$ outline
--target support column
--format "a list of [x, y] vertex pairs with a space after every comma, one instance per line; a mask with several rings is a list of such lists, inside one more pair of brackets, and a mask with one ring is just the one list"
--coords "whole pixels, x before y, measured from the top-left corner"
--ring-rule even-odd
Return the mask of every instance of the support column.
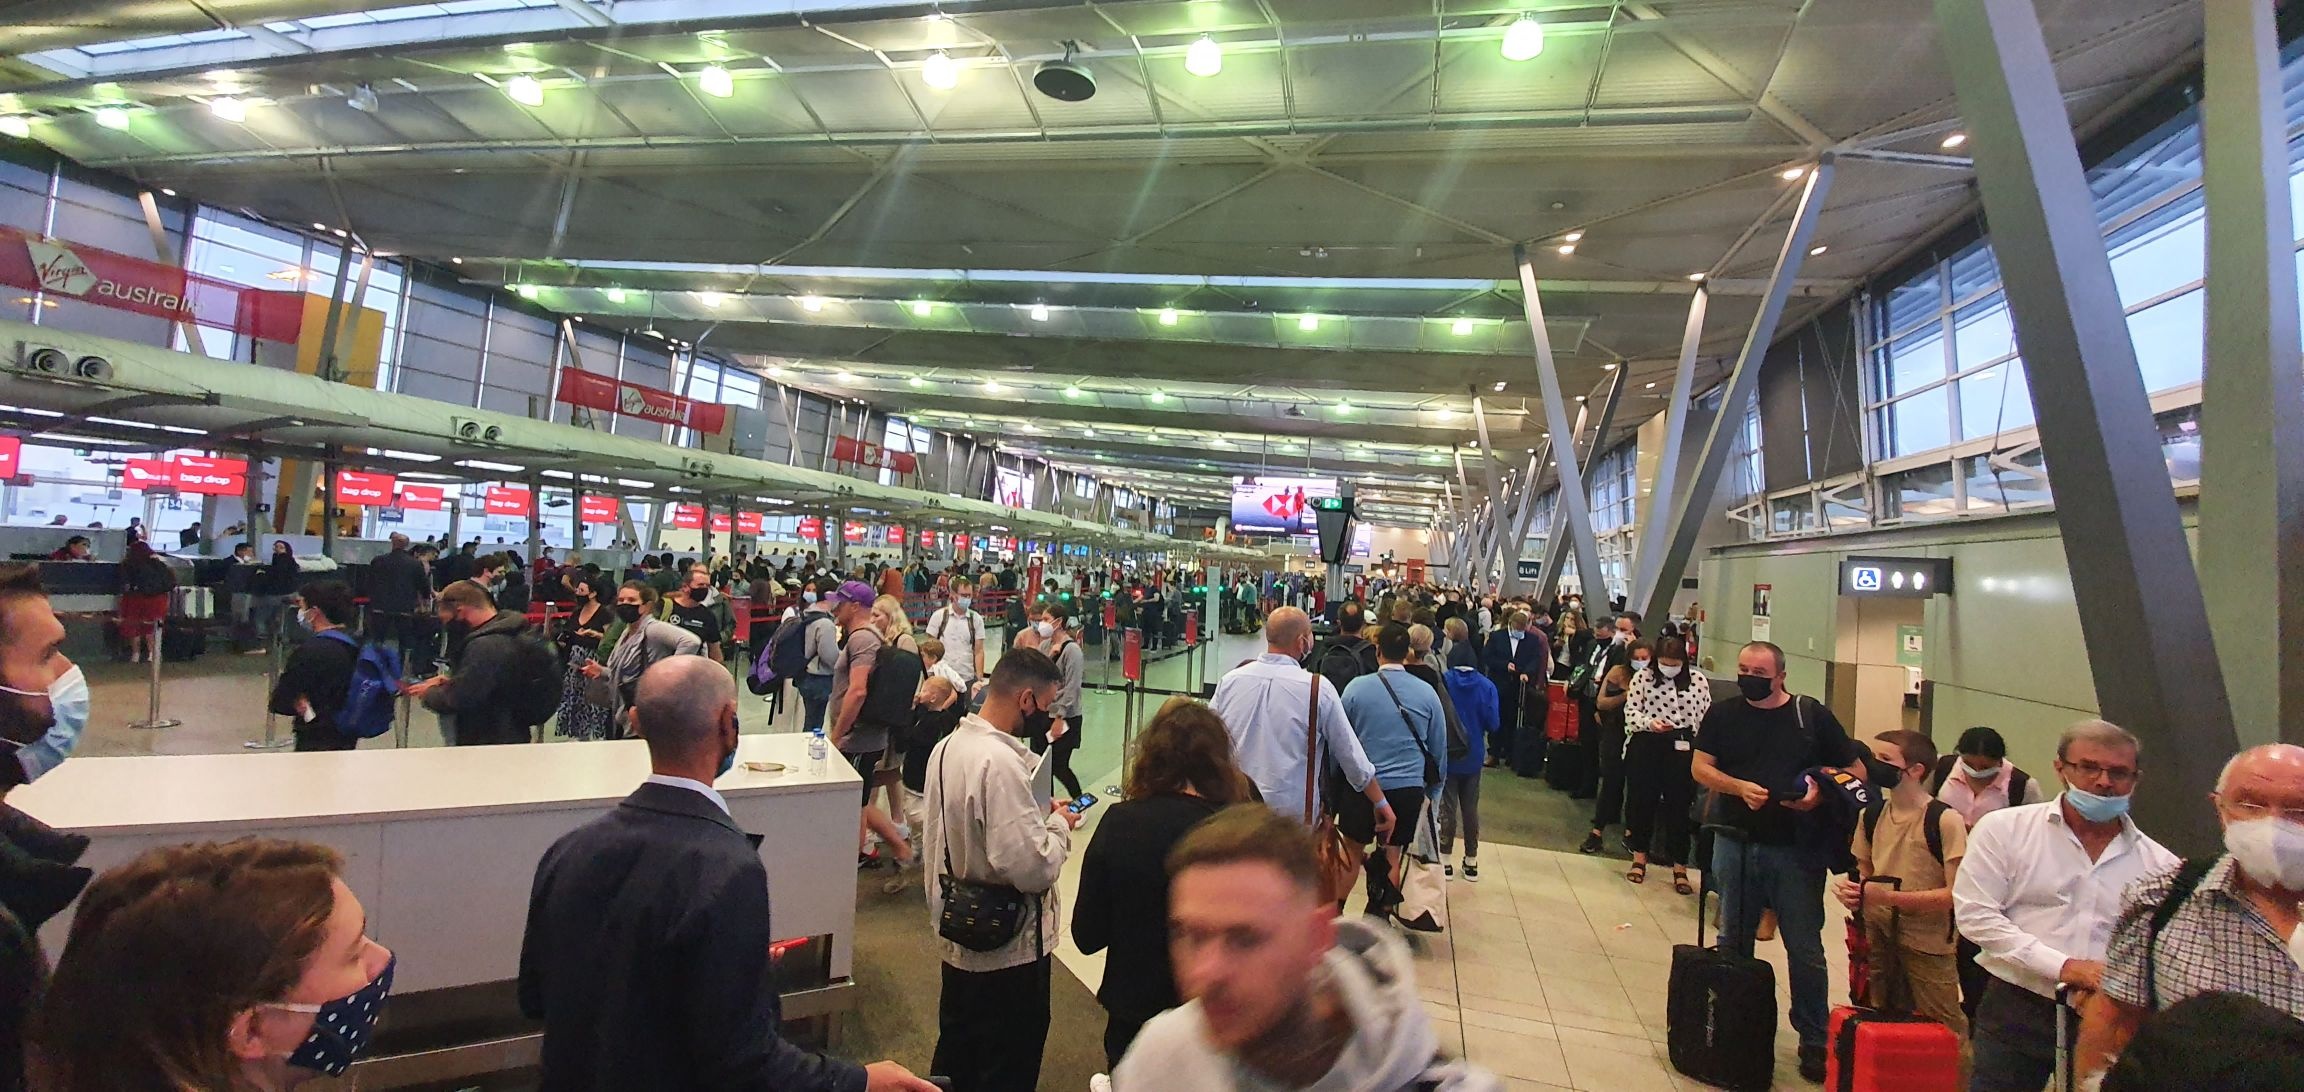
[[[1556, 594], [1571, 544], [1567, 542], [1565, 506], [1556, 502], [1550, 521], [1546, 548], [1540, 569], [1537, 592], [1540, 596]], [[1589, 409], [1588, 403], [1579, 407], [1573, 431], [1567, 434], [1567, 446], [1572, 451], [1581, 450], [1582, 438], [1588, 421]], [[1594, 600], [1586, 596], [1587, 619], [1593, 618], [1604, 605], [1605, 600]], [[1546, 438], [1553, 452], [1559, 451], [1558, 433], [1553, 433]]]
[[1722, 409], [1713, 421], [1684, 495], [1665, 501], [1673, 515], [1653, 544], [1658, 550], [1658, 562], [1646, 602], [1637, 605], [1644, 618], [1668, 618], [1672, 599], [1689, 562], [1707, 509], [1712, 505], [1731, 450], [1736, 444], [1744, 419], [1743, 408], [1753, 396], [1766, 349], [1774, 337], [1786, 303], [1810, 246], [1835, 170], [1834, 157], [1827, 153], [1808, 173], [1788, 231], [1758, 309], [1728, 379], [1721, 386]]
[[[1583, 449], [1584, 458], [1595, 462], [1602, 451], [1612, 428], [1628, 375], [1628, 362], [1620, 361], [1614, 371], [1615, 379], [1610, 383], [1607, 394], [1603, 396], [1602, 407], [1589, 445]], [[1588, 480], [1586, 484], [1588, 506], [1594, 483]], [[1628, 586], [1625, 591], [1627, 605], [1631, 603], [1630, 590]], [[1605, 586], [1605, 573], [1598, 575]]]
[[1694, 363], [1700, 345], [1710, 292], [1706, 283], [1699, 283], [1692, 297], [1666, 415], [1664, 447], [1660, 453], [1649, 504], [1636, 508], [1635, 536], [1636, 558], [1634, 578], [1627, 602], [1650, 603], [1656, 581], [1656, 571], [1663, 557], [1659, 538], [1669, 518], [1681, 459], [1688, 408], [1692, 394]]
[[585, 524], [582, 517], [586, 492], [580, 482], [571, 486], [571, 510], [570, 514], [571, 554], [570, 561], [574, 560], [571, 552], [585, 547]]
[[2219, 824], [2201, 802], [2237, 741], [2197, 572], [2189, 554], [2148, 399], [2053, 66], [2031, 0], [1937, 0], [1936, 10], [1961, 110], [1968, 121], [1979, 186], [2031, 385], [2042, 452], [2055, 477], [2056, 511], [2101, 714], [2142, 738], [2156, 787], [2137, 798], [2137, 822], [2179, 853], [2196, 853], [2219, 843]]
[[1487, 533], [1482, 536], [1477, 545], [1481, 555], [1480, 567], [1485, 568], [1494, 555], [1504, 527], [1509, 521], [1505, 510], [1504, 487], [1498, 476], [1495, 453], [1491, 436], [1485, 422], [1483, 401], [1475, 391], [1472, 398], [1473, 415], [1480, 446], [1479, 460], [1483, 470], [1484, 483], [1489, 492], [1491, 517]]
[[[1574, 543], [1587, 604], [1607, 600], [1598, 562], [1585, 484], [1574, 443], [1553, 445], [1561, 487], [1560, 504], [1566, 514], [1566, 528]], [[1537, 370], [1549, 431], [1556, 437], [1569, 428], [1556, 363], [1545, 322], [1538, 284], [1524, 245], [1515, 245], [1514, 254], [1524, 298], [1523, 302], [1535, 347]]]
[[2207, 221], [2206, 348], [2202, 409], [2198, 568], [2221, 661], [2255, 666], [2225, 675], [2239, 744], [2304, 743], [2304, 392], [2278, 35], [2273, 5], [2250, 1], [2207, 4], [2203, 108]]
[[1527, 468], [1516, 480], [1513, 490], [1515, 494], [1506, 510], [1505, 533], [1500, 545], [1504, 569], [1500, 591], [1505, 596], [1523, 594], [1527, 584], [1519, 575], [1520, 554], [1524, 546], [1526, 529], [1536, 496], [1534, 487], [1549, 450], [1548, 439], [1530, 452]]
[[542, 547], [543, 489], [543, 480], [539, 475], [531, 474], [527, 482], [531, 500], [526, 554], [525, 559], [531, 563], [540, 555]]
[[321, 529], [322, 553], [333, 559], [337, 542], [338, 463], [334, 457], [337, 449], [332, 446], [326, 449], [327, 456], [320, 465], [320, 489], [322, 513]]
[[651, 500], [651, 511], [647, 524], [645, 541], [641, 544], [643, 552], [653, 553], [661, 550], [661, 537], [667, 508], [671, 502], [660, 497]]

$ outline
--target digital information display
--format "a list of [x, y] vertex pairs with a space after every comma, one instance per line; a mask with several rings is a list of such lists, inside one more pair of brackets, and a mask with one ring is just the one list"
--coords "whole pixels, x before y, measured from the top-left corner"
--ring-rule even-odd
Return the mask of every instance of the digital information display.
[[1231, 528], [1235, 533], [1312, 534], [1317, 532], [1316, 501], [1338, 497], [1336, 479], [1261, 476], [1236, 478], [1231, 510]]

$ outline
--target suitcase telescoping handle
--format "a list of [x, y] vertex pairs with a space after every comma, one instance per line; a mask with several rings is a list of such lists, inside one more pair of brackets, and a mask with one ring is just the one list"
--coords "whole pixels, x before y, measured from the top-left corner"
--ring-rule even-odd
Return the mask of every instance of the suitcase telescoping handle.
[[2072, 1039], [2074, 1018], [2069, 1002], [2070, 986], [2058, 982], [2055, 995], [2055, 1087], [2061, 1092], [2074, 1092], [2076, 1083], [2076, 1053]]
[[[1750, 884], [1752, 851], [1750, 841], [1744, 838], [1742, 830], [1731, 825], [1709, 823], [1701, 825], [1701, 830], [1713, 834], [1716, 843], [1723, 837], [1731, 838], [1743, 844], [1743, 856], [1740, 874], [1746, 884]], [[1705, 947], [1706, 894], [1711, 892], [1715, 869], [1710, 862], [1704, 862], [1700, 876], [1700, 885], [1696, 902], [1697, 924], [1697, 948]], [[1725, 893], [1723, 892], [1722, 910], [1725, 921]]]

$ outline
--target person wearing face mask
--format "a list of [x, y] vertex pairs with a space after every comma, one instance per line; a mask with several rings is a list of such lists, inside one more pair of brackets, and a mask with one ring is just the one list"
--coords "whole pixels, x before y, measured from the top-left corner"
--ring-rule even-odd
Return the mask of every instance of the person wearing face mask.
[[1749, 958], [1764, 910], [1774, 909], [1790, 968], [1790, 1022], [1798, 1037], [1798, 1064], [1804, 1079], [1822, 1081], [1825, 1067], [1829, 980], [1822, 939], [1825, 868], [1800, 850], [1805, 821], [1824, 801], [1822, 785], [1807, 771], [1835, 767], [1860, 782], [1866, 775], [1863, 749], [1853, 742], [1828, 706], [1785, 689], [1786, 662], [1782, 648], [1768, 642], [1752, 642], [1741, 648], [1737, 661], [1739, 698], [1714, 702], [1702, 717], [1693, 744], [1691, 771], [1698, 785], [1712, 792], [1705, 821], [1726, 827], [1715, 836], [1710, 869], [1713, 886], [1721, 892], [1720, 948]]
[[708, 570], [698, 564], [687, 571], [679, 588], [670, 596], [661, 600], [657, 613], [658, 618], [694, 634], [709, 657], [717, 662], [723, 660], [722, 643], [730, 634], [731, 619], [725, 602], [714, 593]]
[[[484, 589], [472, 581], [460, 581], [443, 590], [436, 599], [436, 610], [451, 639], [452, 658], [449, 673], [406, 686], [403, 691], [437, 714], [442, 714], [443, 731], [453, 746], [529, 743], [531, 724], [523, 722], [524, 699], [533, 696], [522, 687], [529, 685], [553, 686], [558, 674], [550, 669], [552, 654], [534, 637], [522, 614], [498, 610]], [[545, 665], [541, 673], [527, 670], [540, 655]]]
[[961, 676], [962, 683], [970, 683], [984, 675], [985, 648], [983, 616], [972, 609], [972, 599], [968, 582], [962, 579], [947, 604], [932, 612], [925, 626], [927, 635], [941, 642], [946, 650], [945, 663]]
[[1057, 885], [1078, 819], [1060, 798], [1046, 807], [1037, 802], [1031, 782], [1034, 761], [1024, 738], [1047, 734], [1065, 677], [1055, 661], [1035, 650], [1011, 650], [992, 671], [982, 712], [965, 716], [931, 754], [925, 784], [924, 872], [932, 924], [938, 923], [948, 884], [963, 883], [1021, 901], [1023, 911], [1014, 932], [1004, 937], [972, 937], [965, 947], [938, 925], [942, 961], [938, 1041], [930, 1071], [952, 1078], [954, 1092], [1000, 1092], [1037, 1088], [1050, 1020], [1051, 954], [1062, 941]]
[[694, 634], [653, 617], [658, 600], [653, 586], [643, 581], [629, 581], [618, 588], [610, 622], [601, 642], [608, 650], [604, 664], [599, 656], [579, 667], [588, 680], [587, 700], [594, 704], [607, 704], [611, 710], [609, 736], [613, 738], [628, 734], [636, 684], [648, 667], [666, 658], [683, 655], [703, 656], [703, 647]]
[[651, 772], [618, 806], [563, 836], [546, 851], [536, 869], [519, 961], [517, 995], [522, 1014], [543, 1023], [541, 1087], [566, 1092], [648, 1089], [775, 1089], [799, 1092], [928, 1092], [935, 1087], [889, 1061], [865, 1067], [800, 1048], [782, 1039], [779, 995], [766, 953], [775, 939], [768, 876], [753, 842], [733, 819], [714, 782], [730, 773], [739, 743], [735, 685], [730, 673], [700, 656], [673, 656], [649, 667], [635, 685], [635, 724], [647, 747]]
[[[2043, 797], [2040, 781], [2006, 760], [2007, 746], [1999, 732], [1987, 726], [1973, 726], [1961, 733], [1952, 752], [1938, 759], [1929, 784], [1937, 799], [1960, 814], [1971, 831], [1987, 814], [2012, 806], [2040, 803]], [[1980, 949], [1964, 936], [1956, 939], [1963, 1011], [1972, 1023], [1978, 1005], [1991, 977], [1976, 961]]]
[[366, 935], [366, 910], [342, 877], [343, 860], [334, 849], [307, 842], [249, 838], [225, 843], [177, 845], [148, 850], [95, 880], [82, 900], [32, 1031], [27, 1065], [35, 1087], [56, 1092], [108, 1092], [125, 1089], [286, 1089], [323, 1076], [341, 1076], [365, 1049], [391, 991], [396, 957]]
[[295, 751], [330, 751], [355, 749], [358, 738], [339, 729], [336, 719], [346, 701], [360, 647], [343, 628], [352, 621], [356, 610], [351, 589], [340, 581], [329, 580], [306, 584], [297, 598], [298, 622], [311, 634], [290, 655], [269, 698], [268, 711], [291, 718]]
[[[1642, 883], [1653, 847], [1660, 862], [1672, 870], [1674, 891], [1683, 896], [1694, 894], [1686, 869], [1689, 840], [1688, 820], [1694, 785], [1691, 770], [1694, 731], [1713, 704], [1709, 680], [1691, 664], [1683, 638], [1662, 637], [1648, 662], [1635, 653], [1628, 695], [1624, 707], [1625, 740], [1623, 758], [1626, 793], [1626, 840], [1634, 855], [1628, 881]], [[1660, 849], [1655, 846], [1659, 816], [1662, 824]]]
[[[1924, 778], [1936, 761], [1935, 746], [1923, 733], [1896, 729], [1874, 736], [1868, 766], [1876, 798], [1864, 811], [1850, 845], [1859, 880], [1835, 880], [1833, 897], [1851, 913], [1860, 913], [1872, 960], [1867, 996], [1857, 1001], [1889, 1011], [1914, 1013], [1944, 1023], [1965, 1043], [1969, 1024], [1961, 1005], [1952, 916], [1952, 886], [1966, 852], [1967, 826], [1958, 813], [1931, 797]], [[1893, 876], [1894, 885], [1876, 882]]]
[[[66, 631], [51, 609], [35, 565], [0, 565], [0, 749], [15, 752], [12, 760], [0, 757], [0, 795], [42, 776], [71, 755], [85, 730], [89, 712], [89, 688], [82, 670], [61, 653]], [[76, 865], [89, 843], [84, 835], [59, 833], [13, 807], [0, 802], [0, 1092], [24, 1088], [21, 1066], [24, 1023], [48, 973], [49, 962], [37, 938], [40, 927], [79, 895], [93, 873]]]
[[600, 601], [601, 577], [579, 571], [567, 582], [574, 600], [571, 610], [557, 621], [556, 640], [565, 657], [561, 705], [555, 721], [555, 734], [580, 740], [610, 739], [614, 722], [612, 703], [595, 703], [588, 698], [590, 678], [583, 668], [600, 660], [600, 650], [614, 615], [612, 608]]
[[1040, 609], [1034, 628], [1039, 650], [1056, 662], [1065, 680], [1051, 711], [1052, 721], [1048, 733], [1034, 736], [1029, 742], [1035, 754], [1054, 752], [1052, 758], [1054, 779], [1063, 786], [1072, 799], [1083, 794], [1082, 784], [1071, 766], [1071, 760], [1080, 743], [1081, 690], [1083, 675], [1084, 656], [1071, 626], [1069, 607], [1061, 601], [1051, 600]]
[[2191, 998], [2220, 992], [2247, 996], [2304, 1021], [2304, 747], [2272, 743], [2242, 751], [2225, 764], [2211, 798], [2223, 828], [2225, 854], [2161, 870], [2130, 889], [2107, 946], [2100, 988], [2081, 1004], [2081, 1035], [2074, 1055], [2076, 1073], [2084, 1079], [2107, 1070], [2150, 1015]]
[[2104, 985], [2106, 946], [2131, 884], [2173, 870], [2179, 859], [2138, 829], [2127, 813], [2140, 776], [2140, 747], [2133, 734], [2102, 720], [2084, 720], [2065, 730], [2058, 740], [2055, 770], [2066, 792], [2047, 802], [1992, 811], [1969, 832], [1967, 851], [1953, 883], [1956, 929], [1982, 949], [1978, 961], [1991, 975], [1971, 1026], [1973, 1058], [1972, 1092], [2037, 1092], [2056, 1069], [2058, 988], [2069, 987], [2078, 1006]]
[[803, 702], [803, 731], [818, 733], [825, 731], [835, 670], [840, 652], [840, 628], [832, 615], [828, 594], [840, 584], [835, 577], [819, 577], [802, 590], [802, 643], [806, 655], [805, 668], [793, 683]]

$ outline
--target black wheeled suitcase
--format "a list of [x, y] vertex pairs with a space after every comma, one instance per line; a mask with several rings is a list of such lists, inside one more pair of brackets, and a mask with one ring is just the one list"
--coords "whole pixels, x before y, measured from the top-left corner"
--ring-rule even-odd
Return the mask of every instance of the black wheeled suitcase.
[[1563, 791], [1572, 791], [1582, 779], [1585, 763], [1585, 752], [1576, 740], [1544, 740], [1540, 735], [1535, 742], [1547, 748], [1543, 770], [1544, 780], [1549, 787]]
[[168, 662], [181, 662], [197, 658], [206, 652], [206, 632], [202, 623], [185, 619], [169, 618], [163, 625], [161, 647], [162, 659]]
[[1674, 946], [1668, 985], [1667, 1010], [1667, 1049], [1673, 1068], [1695, 1080], [1733, 1090], [1763, 1090], [1771, 1087], [1774, 1065], [1774, 1047], [1779, 1017], [1774, 969], [1763, 960], [1704, 945], [1705, 894], [1710, 891], [1713, 869], [1705, 868], [1697, 902], [1698, 924], [1697, 944]]
[[1524, 778], [1535, 778], [1542, 775], [1548, 760], [1548, 743], [1540, 729], [1522, 726], [1513, 734], [1513, 753], [1509, 757], [1509, 765], [1515, 774]]

